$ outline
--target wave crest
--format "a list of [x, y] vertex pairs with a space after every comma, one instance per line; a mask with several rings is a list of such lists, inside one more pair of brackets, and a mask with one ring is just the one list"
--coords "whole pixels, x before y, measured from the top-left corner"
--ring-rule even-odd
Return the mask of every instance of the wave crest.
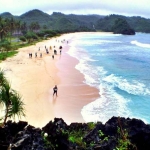
[[131, 44], [137, 45], [137, 46], [146, 48], [150, 48], [150, 44], [142, 43], [139, 42], [135, 40], [136, 41], [131, 41]]

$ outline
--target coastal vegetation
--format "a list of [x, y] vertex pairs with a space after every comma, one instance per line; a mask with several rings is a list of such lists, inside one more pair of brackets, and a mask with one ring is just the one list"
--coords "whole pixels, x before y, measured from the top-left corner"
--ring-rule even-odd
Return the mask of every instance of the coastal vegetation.
[[[9, 12], [5, 12], [0, 15], [0, 48], [1, 54], [0, 52], [0, 57], [2, 60], [6, 59], [9, 54], [11, 49], [11, 54], [15, 54], [17, 51], [16, 50], [21, 47], [30, 45], [44, 39], [49, 38], [56, 36], [58, 36], [63, 33], [78, 32], [94, 32], [99, 31], [112, 32], [116, 34], [121, 34], [134, 35], [136, 31], [137, 32], [143, 32], [150, 33], [150, 19], [143, 18], [138, 16], [136, 17], [129, 17], [118, 15], [111, 15], [107, 16], [97, 15], [76, 15], [72, 14], [68, 15], [62, 14], [64, 13], [55, 12], [51, 15], [45, 13], [39, 10], [35, 9], [27, 12], [19, 16], [14, 16], [10, 13]], [[16, 52], [12, 52], [12, 50]]]
[[31, 45], [36, 43], [44, 39], [50, 38], [55, 36], [59, 36], [61, 33], [62, 32], [50, 30], [48, 29], [44, 29], [40, 30], [39, 27], [38, 23], [36, 23], [32, 22], [29, 26], [26, 26], [26, 23], [13, 18], [4, 18], [0, 17], [0, 60], [4, 60], [8, 57], [10, 57], [14, 55], [18, 52], [17, 49], [22, 47]]

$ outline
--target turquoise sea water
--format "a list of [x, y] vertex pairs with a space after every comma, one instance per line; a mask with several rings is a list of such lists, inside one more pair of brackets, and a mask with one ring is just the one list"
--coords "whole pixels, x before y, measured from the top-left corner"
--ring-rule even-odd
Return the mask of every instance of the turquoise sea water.
[[79, 60], [79, 62], [75, 68], [84, 74], [85, 80], [84, 82], [89, 85], [98, 89], [101, 96], [97, 99], [91, 103], [83, 107], [81, 113], [85, 121], [100, 121], [104, 123], [113, 116], [120, 116], [133, 118], [134, 117], [141, 119], [146, 123], [150, 123], [150, 34], [138, 33], [135, 35], [130, 36], [126, 35], [102, 34], [103, 33], [98, 34], [86, 33], [87, 34], [82, 34], [72, 40], [70, 44], [70, 49], [68, 53]]

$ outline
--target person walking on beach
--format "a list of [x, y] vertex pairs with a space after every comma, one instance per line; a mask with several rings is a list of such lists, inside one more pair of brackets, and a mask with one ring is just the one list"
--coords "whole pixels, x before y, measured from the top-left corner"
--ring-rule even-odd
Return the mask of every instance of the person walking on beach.
[[58, 89], [56, 84], [55, 87], [53, 89], [53, 97], [56, 92], [56, 97], [57, 95], [57, 91]]
[[37, 56], [37, 51], [35, 54], [35, 59]]
[[42, 53], [40, 53], [40, 58], [42, 58]]

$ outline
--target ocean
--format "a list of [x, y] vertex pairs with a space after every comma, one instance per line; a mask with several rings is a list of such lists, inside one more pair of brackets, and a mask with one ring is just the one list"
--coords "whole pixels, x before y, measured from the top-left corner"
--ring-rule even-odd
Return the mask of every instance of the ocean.
[[74, 67], [78, 70], [83, 74], [85, 79], [84, 83], [96, 88], [99, 90], [100, 97], [82, 108], [81, 113], [86, 122], [94, 121], [92, 122], [100, 121], [104, 123], [113, 116], [127, 117], [132, 118], [137, 118], [142, 120], [146, 123], [150, 123], [150, 34], [142, 33], [136, 33], [136, 35], [126, 35], [106, 33], [87, 33], [83, 34], [80, 34], [69, 43], [70, 49], [67, 53], [79, 60], [79, 63]]

